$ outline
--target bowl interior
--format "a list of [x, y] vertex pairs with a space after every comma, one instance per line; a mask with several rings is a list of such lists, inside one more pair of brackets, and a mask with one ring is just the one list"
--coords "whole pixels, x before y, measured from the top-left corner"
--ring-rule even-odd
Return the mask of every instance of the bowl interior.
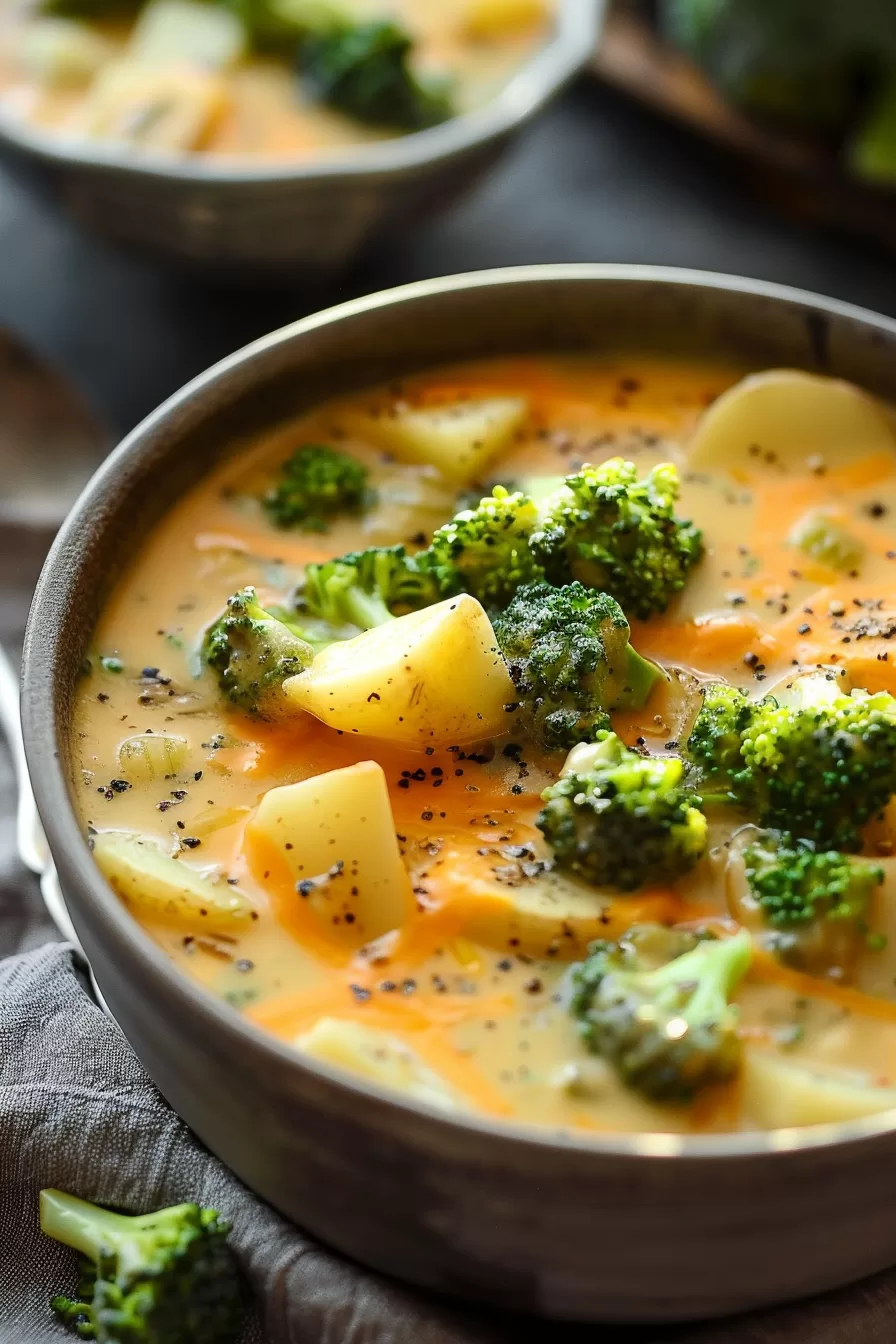
[[[178, 984], [177, 992], [232, 1033], [252, 1032], [231, 1010], [180, 977], [113, 896], [93, 864], [71, 801], [69, 734], [74, 688], [98, 616], [113, 584], [147, 532], [177, 496], [250, 434], [333, 395], [451, 360], [538, 351], [647, 352], [733, 359], [752, 367], [795, 366], [848, 378], [883, 396], [891, 393], [896, 350], [896, 322], [794, 290], [698, 273], [597, 265], [532, 268], [430, 282], [359, 301], [297, 323], [239, 352], [190, 384], [138, 427], [98, 472], [61, 531], [39, 584], [25, 644], [23, 716], [32, 779], [50, 843], [111, 928], [155, 972]], [[581, 1140], [613, 1151], [671, 1153], [767, 1151], [865, 1136], [893, 1127], [893, 1115], [843, 1125], [774, 1134], [692, 1137], [642, 1136]], [[519, 1127], [500, 1127], [526, 1143], [554, 1142]], [[286, 1049], [271, 1039], [265, 1047], [282, 1056]], [[469, 1121], [467, 1127], [489, 1129], [488, 1122]]]

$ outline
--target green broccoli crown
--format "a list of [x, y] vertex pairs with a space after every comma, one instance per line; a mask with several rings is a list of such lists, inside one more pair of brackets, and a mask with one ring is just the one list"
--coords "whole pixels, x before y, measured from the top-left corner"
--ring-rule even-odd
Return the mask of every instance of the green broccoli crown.
[[435, 532], [428, 554], [445, 596], [464, 590], [477, 598], [485, 607], [493, 609], [505, 606], [521, 586], [538, 580], [543, 576], [529, 549], [529, 539], [537, 521], [536, 506], [530, 497], [520, 492], [510, 493], [500, 484], [474, 508], [463, 511]]
[[708, 685], [704, 690], [702, 706], [687, 742], [687, 753], [698, 788], [708, 784], [728, 792], [733, 800], [740, 797], [745, 782], [743, 778], [744, 766], [741, 751], [743, 735], [751, 721], [756, 707], [741, 690], [723, 683]]
[[896, 700], [886, 692], [873, 695], [860, 691], [843, 694], [834, 677], [812, 674], [797, 678], [787, 693], [787, 704], [770, 697], [758, 705], [743, 735], [741, 753], [746, 774], [740, 788], [754, 798], [759, 822], [763, 826], [787, 831], [823, 846], [854, 852], [861, 847], [860, 827], [880, 813], [896, 790]]
[[300, 528], [306, 531], [324, 532], [333, 518], [339, 515], [358, 515], [372, 503], [373, 495], [368, 483], [369, 473], [364, 465], [350, 456], [323, 445], [305, 445], [297, 450], [281, 465], [278, 480], [263, 497], [264, 508], [274, 523], [281, 528]]
[[691, 869], [706, 851], [707, 823], [700, 809], [701, 799], [683, 787], [684, 765], [678, 757], [646, 757], [626, 748], [615, 734], [605, 732], [593, 746], [580, 746], [571, 755], [561, 779], [542, 794], [545, 804], [536, 823], [552, 846], [556, 863], [595, 885], [630, 892], [647, 885], [673, 881]]
[[233, 704], [250, 713], [265, 715], [274, 709], [284, 681], [306, 670], [313, 660], [314, 650], [296, 627], [278, 618], [259, 604], [254, 587], [247, 587], [229, 598], [224, 612], [206, 631], [202, 648], [203, 662], [216, 673], [222, 692]]
[[635, 928], [619, 942], [593, 944], [588, 959], [575, 970], [570, 1011], [588, 1048], [612, 1064], [626, 1085], [659, 1103], [688, 1103], [703, 1088], [731, 1080], [739, 1069], [743, 1048], [737, 1031], [737, 1010], [729, 1001], [750, 965], [752, 943], [746, 930], [731, 938], [703, 940], [654, 925]]
[[217, 1212], [188, 1203], [143, 1216], [119, 1215], [55, 1189], [40, 1192], [41, 1226], [45, 1234], [79, 1252], [85, 1259], [79, 1300], [58, 1296], [51, 1303], [56, 1314], [83, 1337], [105, 1344], [236, 1344], [244, 1321], [245, 1297], [242, 1281], [226, 1240], [231, 1227]]
[[336, 626], [350, 623], [366, 631], [393, 619], [393, 608], [405, 611], [418, 610], [437, 601], [440, 595], [438, 584], [426, 556], [410, 556], [401, 545], [390, 547], [371, 548], [320, 564], [309, 565], [306, 570], [303, 598], [309, 613]]
[[521, 710], [536, 740], [544, 747], [570, 749], [578, 743], [594, 741], [597, 732], [610, 728], [606, 710], [643, 705], [661, 674], [658, 668], [637, 654], [629, 643], [630, 627], [616, 600], [576, 582], [559, 589], [543, 582], [522, 587], [504, 612], [494, 622], [497, 640], [521, 699]]
[[598, 466], [586, 465], [542, 505], [540, 522], [531, 539], [531, 550], [551, 581], [559, 585], [574, 580], [612, 594], [628, 614], [643, 619], [665, 610], [672, 598], [683, 589], [690, 570], [703, 554], [702, 533], [690, 522], [675, 517], [680, 484], [677, 469], [671, 464], [656, 465], [642, 481], [634, 464], [617, 457]]
[[820, 850], [811, 841], [795, 839], [784, 832], [767, 832], [744, 850], [745, 872], [752, 900], [771, 933], [764, 940], [782, 960], [815, 974], [847, 973], [861, 951], [876, 944], [868, 929], [874, 891], [885, 880], [882, 866], [860, 859], [851, 859], [836, 850]]
[[358, 22], [334, 17], [333, 22], [307, 34], [299, 47], [298, 63], [301, 74], [319, 100], [363, 122], [408, 131], [417, 131], [440, 123], [454, 115], [453, 101], [444, 81], [426, 81], [416, 75], [410, 66], [414, 43], [408, 32], [398, 24], [387, 19]]

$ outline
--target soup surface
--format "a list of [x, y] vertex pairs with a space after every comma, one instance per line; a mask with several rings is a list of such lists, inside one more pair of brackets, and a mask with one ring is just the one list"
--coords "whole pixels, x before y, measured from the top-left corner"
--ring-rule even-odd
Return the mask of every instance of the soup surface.
[[132, 0], [98, 6], [73, 0], [17, 3], [7, 0], [0, 20], [0, 105], [8, 112], [68, 138], [113, 141], [156, 152], [299, 158], [424, 128], [487, 103], [547, 36], [553, 0], [312, 0]]
[[[179, 967], [261, 1027], [306, 1052], [438, 1107], [590, 1131], [740, 1130], [820, 1122], [885, 1110], [896, 1102], [896, 926], [890, 785], [896, 678], [888, 642], [896, 626], [896, 454], [888, 412], [849, 387], [794, 373], [739, 381], [741, 369], [631, 358], [514, 358], [446, 369], [327, 405], [227, 454], [220, 468], [172, 507], [120, 581], [96, 631], [78, 697], [74, 746], [77, 802], [100, 865], [139, 921]], [[676, 540], [683, 557], [676, 592], [628, 550], [616, 570], [593, 548], [590, 571], [623, 596], [642, 679], [613, 694], [594, 675], [614, 651], [588, 659], [594, 635], [578, 625], [566, 645], [539, 646], [550, 676], [565, 658], [575, 670], [557, 699], [581, 709], [583, 686], [624, 708], [552, 720], [525, 678], [526, 664], [507, 609], [519, 577], [538, 580], [538, 612], [552, 599], [538, 572], [563, 478], [622, 457], [656, 487], [659, 463], [678, 468], [681, 495], [657, 545]], [[433, 532], [499, 480], [527, 493], [493, 587], [487, 547], [445, 597], [418, 594], [422, 562], [388, 613], [338, 605], [338, 620], [320, 599], [331, 557], [398, 544], [427, 556]], [[348, 513], [294, 489], [313, 444], [321, 471], [350, 459]], [[269, 613], [263, 652], [244, 596], [231, 604], [223, 660], [206, 633], [247, 585]], [[758, 753], [802, 731], [803, 746], [764, 773]], [[758, 703], [793, 718], [749, 735]], [[716, 703], [720, 684], [736, 688], [737, 732]], [[664, 992], [656, 977], [685, 955], [691, 970]], [[640, 767], [673, 773], [640, 778], [631, 808], [618, 800]], [[627, 545], [632, 516], [603, 535], [603, 546]], [[572, 787], [553, 793], [576, 737]], [[874, 725], [844, 725], [843, 713], [873, 713]]]

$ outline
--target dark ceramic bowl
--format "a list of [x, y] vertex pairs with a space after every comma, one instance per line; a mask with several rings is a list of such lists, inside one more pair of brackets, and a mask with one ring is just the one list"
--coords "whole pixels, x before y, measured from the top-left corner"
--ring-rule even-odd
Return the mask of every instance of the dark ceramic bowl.
[[886, 397], [895, 387], [896, 322], [798, 291], [707, 274], [622, 266], [583, 265], [488, 273], [422, 284], [352, 303], [287, 327], [226, 360], [178, 393], [130, 435], [101, 469], [62, 529], [38, 586], [25, 647], [23, 708], [28, 758], [38, 803], [73, 920], [109, 1006], [161, 1091], [214, 1152], [271, 1203], [328, 1243], [381, 1270], [464, 1297], [557, 1317], [661, 1321], [726, 1313], [827, 1289], [896, 1263], [896, 1114], [808, 1130], [682, 1138], [670, 1135], [557, 1137], [518, 1125], [446, 1118], [299, 1057], [177, 972], [121, 905], [96, 869], [73, 807], [69, 739], [73, 693], [83, 655], [111, 584], [165, 508], [240, 436], [333, 394], [444, 361], [504, 352], [638, 349], [735, 357], [757, 368], [784, 365], [838, 374]]
[[126, 146], [66, 138], [0, 111], [0, 142], [12, 148], [48, 182], [69, 212], [104, 237], [138, 246], [198, 268], [224, 274], [242, 271], [316, 275], [348, 264], [370, 238], [391, 224], [445, 207], [482, 177], [525, 127], [587, 63], [596, 48], [607, 0], [560, 0], [553, 35], [484, 107], [422, 132], [355, 147], [336, 154], [285, 162], [215, 156], [138, 153]]

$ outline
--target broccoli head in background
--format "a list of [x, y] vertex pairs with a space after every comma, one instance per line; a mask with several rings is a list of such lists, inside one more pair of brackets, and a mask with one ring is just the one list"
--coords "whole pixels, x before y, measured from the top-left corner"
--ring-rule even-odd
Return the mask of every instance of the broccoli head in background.
[[364, 123], [412, 132], [433, 126], [455, 115], [452, 99], [444, 81], [426, 80], [416, 75], [411, 65], [414, 43], [408, 31], [391, 19], [375, 19], [365, 22], [335, 16], [305, 34], [299, 45], [298, 70], [314, 95], [322, 102]]
[[530, 497], [520, 492], [510, 493], [503, 486], [495, 486], [491, 495], [481, 500], [475, 507], [461, 512], [434, 533], [428, 556], [445, 597], [462, 590], [475, 597], [488, 609], [500, 608], [507, 604], [522, 585], [537, 581], [542, 574], [529, 549], [529, 539], [537, 521], [536, 506]]
[[541, 582], [521, 588], [507, 609], [494, 620], [495, 636], [521, 698], [521, 713], [538, 744], [550, 749], [569, 749], [580, 743], [593, 741], [599, 731], [609, 728], [608, 709], [642, 706], [662, 674], [657, 666], [638, 655], [629, 642], [630, 628], [621, 608], [611, 597], [574, 583], [559, 590]]
[[253, 587], [247, 587], [229, 598], [224, 613], [207, 629], [202, 646], [202, 660], [217, 676], [222, 692], [235, 705], [246, 712], [266, 716], [277, 712], [283, 681], [307, 669], [313, 660], [314, 648], [303, 637], [299, 628], [273, 614], [262, 606]]
[[611, 594], [631, 617], [645, 618], [664, 610], [683, 588], [690, 571], [702, 554], [702, 533], [692, 524], [674, 516], [680, 487], [677, 469], [669, 463], [656, 466], [641, 480], [636, 465], [617, 457], [597, 466], [587, 465], [566, 479], [565, 484], [541, 505], [539, 524], [531, 539], [531, 550], [553, 584], [561, 585], [574, 580]]
[[[700, 65], [728, 98], [749, 111], [802, 128], [833, 129], [842, 123], [851, 110], [862, 54], [860, 33], [834, 11], [862, 9], [862, 3], [845, 6], [841, 0], [661, 0], [662, 27], [670, 40]], [[882, 30], [888, 26], [880, 8]]]
[[745, 766], [737, 790], [752, 802], [760, 825], [789, 832], [823, 846], [855, 853], [861, 848], [861, 827], [880, 814], [896, 790], [896, 699], [884, 692], [872, 695], [859, 689], [845, 694], [836, 675], [802, 674], [774, 697], [768, 697], [757, 706], [742, 736], [741, 754]]
[[879, 865], [860, 859], [850, 859], [838, 851], [818, 849], [810, 840], [799, 840], [781, 832], [767, 832], [744, 850], [745, 873], [751, 898], [770, 933], [763, 939], [782, 960], [814, 974], [847, 973], [862, 950], [875, 945], [868, 924], [875, 889], [883, 883], [885, 873]]
[[373, 502], [373, 493], [369, 487], [367, 468], [353, 457], [323, 445], [305, 445], [294, 452], [280, 467], [278, 480], [263, 497], [262, 503], [269, 517], [280, 528], [300, 528], [306, 531], [324, 532], [333, 518], [340, 515], [357, 516]]
[[372, 629], [393, 619], [393, 607], [403, 611], [419, 610], [438, 601], [441, 595], [426, 553], [420, 556], [409, 555], [401, 545], [390, 547], [372, 548], [323, 563], [307, 566], [303, 602], [311, 615], [338, 626], [348, 623], [364, 630]]
[[536, 823], [553, 848], [555, 863], [597, 886], [626, 892], [675, 880], [693, 868], [707, 849], [707, 822], [700, 809], [701, 798], [683, 788], [684, 764], [677, 757], [646, 757], [626, 748], [616, 734], [604, 733], [594, 745], [577, 747], [571, 754], [560, 780], [541, 795], [545, 804]]
[[51, 1304], [56, 1314], [83, 1338], [95, 1339], [101, 1344], [235, 1344], [244, 1323], [246, 1301], [242, 1279], [226, 1240], [231, 1227], [217, 1212], [188, 1203], [142, 1216], [116, 1214], [58, 1190], [40, 1191], [41, 1230], [48, 1236], [81, 1253], [86, 1263], [78, 1301], [59, 1295]]
[[588, 959], [574, 970], [571, 1010], [587, 1047], [613, 1065], [626, 1085], [656, 1103], [688, 1103], [705, 1087], [730, 1081], [737, 1073], [743, 1055], [736, 1009], [729, 1002], [750, 965], [752, 945], [746, 930], [731, 938], [698, 940], [695, 936], [655, 926], [640, 926], [618, 942], [593, 944]]

